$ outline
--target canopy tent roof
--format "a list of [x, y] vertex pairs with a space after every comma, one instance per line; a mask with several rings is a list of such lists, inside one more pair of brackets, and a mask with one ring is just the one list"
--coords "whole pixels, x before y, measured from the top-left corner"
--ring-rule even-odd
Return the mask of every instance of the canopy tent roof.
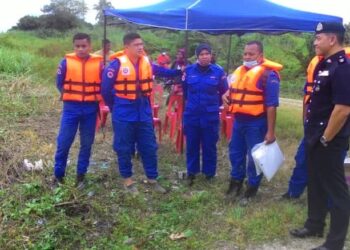
[[293, 9], [276, 4], [267, 0], [166, 0], [157, 4], [144, 7], [125, 9], [104, 9], [105, 16], [113, 16], [121, 18], [127, 21], [141, 25], [177, 30], [199, 31], [213, 34], [228, 33], [232, 33], [241, 34], [251, 32], [265, 32], [272, 33], [295, 32], [313, 32], [318, 22], [323, 21], [342, 22], [342, 18], [328, 15], [314, 13]]

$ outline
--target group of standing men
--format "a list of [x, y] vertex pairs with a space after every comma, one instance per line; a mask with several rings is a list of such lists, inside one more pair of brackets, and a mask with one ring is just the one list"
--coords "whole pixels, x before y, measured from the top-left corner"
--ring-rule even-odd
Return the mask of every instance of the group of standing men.
[[[114, 135], [113, 146], [118, 158], [119, 171], [124, 180], [125, 190], [133, 194], [139, 193], [133, 178], [131, 158], [136, 145], [140, 154], [148, 181], [147, 185], [155, 191], [161, 193], [167, 192], [157, 181], [158, 174], [157, 159], [157, 145], [153, 127], [152, 111], [150, 100], [154, 75], [165, 77], [174, 77], [182, 75], [183, 89], [185, 98], [184, 127], [186, 138], [186, 161], [189, 185], [192, 185], [197, 174], [202, 172], [209, 181], [216, 175], [217, 156], [216, 147], [219, 135], [219, 109], [222, 103], [234, 114], [233, 132], [229, 147], [230, 159], [232, 165], [231, 178], [227, 194], [238, 197], [243, 187], [243, 182], [247, 175], [247, 186], [242, 199], [243, 204], [256, 195], [262, 176], [257, 175], [250, 151], [256, 143], [271, 143], [275, 141], [276, 110], [278, 103], [281, 65], [264, 58], [263, 45], [258, 41], [250, 41], [244, 46], [243, 65], [235, 70], [228, 85], [226, 76], [221, 67], [211, 63], [211, 47], [207, 44], [199, 44], [196, 50], [197, 62], [181, 70], [170, 70], [152, 64], [145, 54], [141, 37], [135, 33], [126, 34], [123, 39], [124, 50], [116, 54], [114, 59], [104, 70], [101, 56], [90, 55], [91, 45], [90, 37], [86, 34], [81, 33], [74, 35], [73, 42], [75, 53], [67, 54], [60, 64], [57, 73], [57, 85], [63, 101], [63, 110], [55, 157], [54, 184], [63, 183], [68, 154], [78, 128], [80, 132], [80, 149], [77, 166], [77, 185], [83, 188], [95, 132], [95, 126], [98, 110], [98, 103], [102, 97], [111, 110]], [[350, 132], [350, 123], [348, 118], [350, 113], [350, 64], [342, 47], [345, 28], [339, 23], [318, 23], [314, 44], [318, 60], [306, 88], [307, 101], [305, 101], [305, 146], [308, 171], [308, 218], [303, 228], [290, 231], [294, 237], [322, 236], [325, 217], [329, 208], [331, 215], [330, 231], [324, 244], [314, 249], [326, 249], [337, 250], [343, 248], [349, 222], [350, 198], [344, 175], [343, 163], [344, 153], [347, 149]], [[200, 165], [200, 147], [202, 151], [202, 169]], [[328, 200], [333, 204], [327, 208]]]

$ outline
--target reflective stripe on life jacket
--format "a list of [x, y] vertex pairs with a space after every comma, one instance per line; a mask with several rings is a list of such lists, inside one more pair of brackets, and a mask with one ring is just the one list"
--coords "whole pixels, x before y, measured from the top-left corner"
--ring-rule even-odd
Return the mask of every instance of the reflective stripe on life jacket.
[[75, 53], [72, 53], [65, 56], [67, 64], [67, 70], [63, 86], [62, 101], [73, 101], [86, 102], [101, 101], [101, 92], [100, 83], [101, 85], [100, 73], [102, 58], [101, 56], [92, 55], [86, 60], [77, 57]]
[[138, 74], [136, 73], [135, 68], [133, 64], [125, 54], [121, 56], [117, 57], [120, 62], [120, 66], [119, 70], [114, 87], [116, 92], [116, 96], [132, 100], [136, 100], [138, 93], [139, 93], [145, 96], [150, 96], [152, 89], [153, 80], [152, 67], [147, 56], [142, 56], [139, 61], [138, 70]]
[[273, 70], [278, 73], [283, 67], [282, 65], [268, 60], [264, 59], [263, 63], [250, 69], [244, 66], [241, 66], [235, 70], [231, 79], [230, 90], [230, 104], [229, 111], [233, 113], [240, 113], [252, 115], [257, 116], [265, 112], [264, 97], [263, 90], [258, 88], [257, 85], [258, 81], [264, 77], [268, 78], [263, 74], [268, 70]]

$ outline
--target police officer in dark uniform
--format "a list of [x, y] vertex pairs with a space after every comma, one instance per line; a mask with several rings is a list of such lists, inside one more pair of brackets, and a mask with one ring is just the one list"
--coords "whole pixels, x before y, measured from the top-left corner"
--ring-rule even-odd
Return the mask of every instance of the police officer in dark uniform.
[[313, 92], [310, 99], [306, 117], [305, 132], [307, 154], [308, 176], [308, 217], [302, 229], [295, 229], [290, 232], [294, 237], [303, 238], [313, 236], [322, 237], [327, 213], [327, 197], [332, 200], [333, 205], [330, 209], [330, 229], [324, 244], [314, 249], [319, 250], [339, 250], [343, 249], [349, 223], [350, 209], [350, 200], [349, 191], [344, 177], [343, 154], [348, 147], [350, 131], [350, 62], [346, 57], [345, 52], [342, 47], [345, 30], [341, 23], [322, 22], [317, 25], [314, 43], [316, 54], [325, 57], [318, 64], [315, 71]]

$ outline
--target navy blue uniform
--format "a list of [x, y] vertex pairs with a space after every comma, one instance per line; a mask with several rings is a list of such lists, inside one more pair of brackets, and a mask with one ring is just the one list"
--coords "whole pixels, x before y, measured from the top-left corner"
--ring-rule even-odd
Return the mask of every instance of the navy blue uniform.
[[211, 177], [216, 174], [217, 151], [216, 146], [219, 136], [219, 108], [221, 104], [221, 96], [227, 91], [228, 87], [227, 80], [224, 72], [220, 67], [211, 64], [204, 68], [197, 63], [186, 68], [185, 78], [183, 84], [184, 93], [186, 102], [184, 113], [184, 130], [186, 137], [186, 158], [187, 170], [189, 175], [194, 175], [200, 173], [200, 147], [202, 147], [202, 171], [206, 176]]
[[[83, 175], [86, 173], [88, 168], [92, 145], [94, 141], [95, 133], [95, 128], [98, 110], [98, 102], [86, 102], [64, 101], [60, 127], [57, 139], [57, 149], [55, 155], [54, 173], [56, 177], [60, 179], [65, 176], [68, 154], [75, 137], [78, 127], [80, 131], [80, 147], [77, 165], [77, 175]], [[57, 71], [56, 84], [58, 90], [62, 93], [65, 78], [67, 70], [67, 64], [66, 59], [63, 59], [60, 64]], [[102, 63], [101, 65], [101, 72], [102, 70]]]
[[323, 231], [325, 224], [325, 219], [328, 211], [327, 206], [327, 198], [329, 197], [332, 201], [333, 205], [330, 210], [331, 219], [330, 222], [330, 230], [324, 245], [327, 249], [338, 250], [343, 249], [344, 243], [348, 228], [350, 211], [350, 197], [344, 174], [343, 160], [344, 152], [348, 147], [350, 132], [350, 119], [348, 119], [344, 125], [334, 138], [329, 142], [327, 148], [320, 142], [320, 138], [323, 134], [328, 124], [330, 117], [335, 105], [343, 105], [350, 106], [350, 64], [345, 55], [345, 51], [341, 51], [323, 60], [317, 66], [315, 72], [315, 83], [311, 97], [305, 125], [305, 138], [307, 153], [308, 177], [308, 218], [305, 224], [305, 228], [314, 231]]
[[[230, 161], [232, 165], [231, 178], [238, 181], [243, 181], [248, 174], [248, 184], [252, 187], [259, 187], [261, 181], [262, 175], [257, 175], [255, 165], [251, 153], [251, 149], [257, 144], [263, 142], [267, 131], [267, 117], [266, 112], [256, 117], [255, 116], [239, 113], [235, 113], [234, 117], [235, 117], [233, 128], [232, 137], [229, 146], [229, 151]], [[280, 80], [278, 75], [275, 71], [270, 71], [265, 83], [261, 78], [257, 83], [257, 87], [264, 90], [264, 103], [266, 107], [277, 107], [279, 104], [279, 92]], [[246, 157], [248, 157], [248, 161], [247, 163]]]
[[[107, 104], [112, 112], [112, 121], [114, 133], [113, 149], [117, 152], [120, 175], [124, 178], [128, 178], [132, 176], [132, 167], [131, 158], [134, 152], [136, 142], [137, 149], [140, 154], [146, 174], [147, 178], [154, 179], [158, 178], [157, 163], [157, 145], [153, 127], [152, 109], [149, 97], [139, 94], [137, 100], [132, 100], [121, 98], [116, 96], [114, 86], [117, 75], [119, 71], [120, 64], [119, 59], [114, 59], [103, 72], [102, 83], [102, 95], [106, 104]], [[172, 77], [181, 75], [181, 70], [169, 70], [156, 65], [152, 65], [153, 74], [162, 77]], [[135, 65], [135, 72], [139, 72], [138, 65]]]

